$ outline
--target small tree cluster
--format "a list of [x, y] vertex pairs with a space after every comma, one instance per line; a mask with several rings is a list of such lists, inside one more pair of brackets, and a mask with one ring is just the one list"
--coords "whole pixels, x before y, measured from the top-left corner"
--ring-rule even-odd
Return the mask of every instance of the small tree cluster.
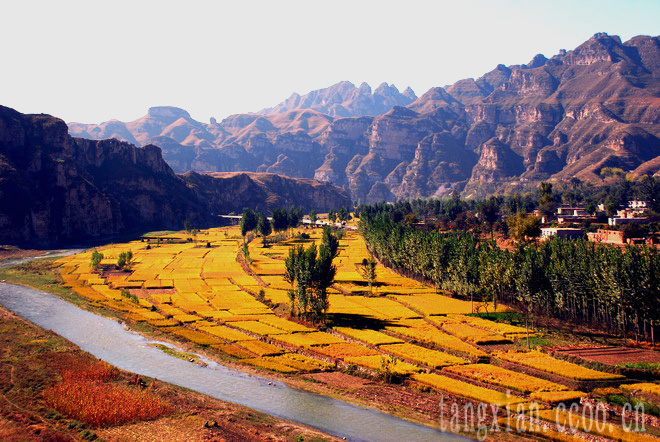
[[521, 211], [520, 211], [514, 216], [509, 218], [507, 221], [509, 231], [509, 235], [514, 239], [520, 243], [524, 243], [539, 236], [541, 232], [540, 225], [541, 227], [541, 221], [539, 217], [527, 214]]
[[90, 266], [91, 268], [97, 270], [101, 262], [104, 258], [103, 254], [97, 251], [97, 249], [94, 249], [91, 256]]
[[292, 314], [297, 313], [304, 316], [310, 316], [315, 320], [320, 319], [329, 306], [328, 302], [327, 289], [333, 284], [336, 273], [336, 268], [332, 263], [338, 252], [338, 241], [326, 226], [324, 233], [322, 243], [318, 249], [314, 243], [305, 249], [302, 245], [290, 248], [289, 254], [285, 260], [285, 280], [290, 283], [292, 287], [289, 293]]
[[376, 278], [376, 260], [371, 257], [369, 258], [364, 258], [360, 266], [360, 273], [363, 278], [368, 281], [370, 293], [373, 295], [373, 284]]
[[133, 256], [132, 251], [128, 250], [130, 251], [125, 251], [120, 253], [118, 258], [117, 265], [118, 269], [123, 270], [130, 268], [132, 261]]
[[351, 219], [350, 214], [350, 210], [346, 207], [342, 207], [337, 210], [339, 211], [330, 210], [328, 213], [328, 217], [331, 222], [339, 222], [337, 221], [343, 222], [347, 221]]

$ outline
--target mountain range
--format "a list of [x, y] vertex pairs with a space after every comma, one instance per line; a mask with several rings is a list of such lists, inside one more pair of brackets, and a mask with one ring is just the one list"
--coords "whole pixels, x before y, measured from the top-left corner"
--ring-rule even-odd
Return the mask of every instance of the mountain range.
[[330, 184], [310, 179], [298, 179], [269, 174], [242, 173], [220, 174], [203, 174], [192, 172], [177, 176], [162, 158], [160, 148], [150, 144], [140, 147], [116, 139], [94, 140], [70, 137], [66, 123], [47, 114], [27, 115], [0, 105], [0, 244], [52, 246], [87, 240], [96, 240], [122, 234], [164, 229], [181, 229], [186, 219], [199, 228], [220, 222], [216, 215], [249, 207], [268, 212], [275, 208], [297, 206], [307, 210], [327, 211], [352, 204], [346, 192]]
[[116, 138], [140, 145], [155, 144], [162, 148], [163, 156], [175, 171], [233, 172], [238, 171], [266, 172], [331, 182], [348, 190], [353, 201], [372, 202], [404, 198], [444, 196], [458, 191], [469, 197], [521, 189], [543, 180], [561, 180], [573, 177], [598, 184], [602, 168], [615, 166], [634, 173], [657, 173], [660, 166], [660, 39], [656, 36], [637, 36], [624, 43], [619, 37], [598, 33], [573, 50], [563, 50], [549, 58], [539, 54], [526, 64], [498, 67], [480, 77], [461, 80], [449, 86], [432, 88], [417, 99], [410, 87], [402, 93], [385, 83], [372, 92], [367, 84], [356, 87], [347, 81], [301, 96], [295, 94], [275, 107], [255, 113], [233, 115], [218, 123], [214, 118], [208, 124], [195, 121], [185, 110], [169, 107], [152, 107], [145, 117], [126, 124], [115, 120], [96, 125], [69, 123], [69, 133], [74, 136], [93, 139]]

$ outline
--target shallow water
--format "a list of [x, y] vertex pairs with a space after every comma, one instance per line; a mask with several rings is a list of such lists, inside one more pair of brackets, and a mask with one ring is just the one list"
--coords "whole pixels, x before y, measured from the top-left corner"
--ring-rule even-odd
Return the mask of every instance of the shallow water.
[[243, 405], [274, 416], [298, 422], [334, 435], [356, 441], [417, 441], [464, 440], [464, 438], [429, 427], [413, 423], [370, 409], [361, 407], [331, 398], [291, 388], [280, 382], [228, 368], [208, 360], [209, 366], [204, 367], [170, 356], [149, 345], [155, 342], [125, 328], [118, 322], [81, 309], [53, 295], [29, 288], [4, 283], [0, 283], [0, 304], [22, 317], [46, 329], [52, 330], [97, 357], [119, 368], [191, 389], [219, 399]]

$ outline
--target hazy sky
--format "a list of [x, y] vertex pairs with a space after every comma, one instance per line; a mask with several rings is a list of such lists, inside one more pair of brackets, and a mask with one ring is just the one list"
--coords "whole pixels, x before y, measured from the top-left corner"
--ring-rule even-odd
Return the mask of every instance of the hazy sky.
[[129, 121], [144, 115], [150, 106], [169, 105], [187, 109], [195, 119], [207, 122], [211, 116], [219, 120], [231, 114], [254, 111], [277, 104], [294, 92], [303, 94], [347, 79], [357, 85], [366, 80], [374, 89], [382, 82], [393, 83], [402, 91], [410, 85], [419, 96], [432, 86], [443, 86], [468, 77], [478, 77], [499, 64], [525, 64], [538, 52], [550, 57], [562, 49], [572, 49], [599, 31], [618, 35], [625, 41], [638, 34], [655, 35], [660, 34], [660, 0], [569, 0], [397, 1], [275, 1], [112, 0], [48, 1], [13, 0], [0, 4], [1, 67], [0, 72], [0, 103], [26, 113], [49, 113], [68, 121], [96, 123], [114, 118]]

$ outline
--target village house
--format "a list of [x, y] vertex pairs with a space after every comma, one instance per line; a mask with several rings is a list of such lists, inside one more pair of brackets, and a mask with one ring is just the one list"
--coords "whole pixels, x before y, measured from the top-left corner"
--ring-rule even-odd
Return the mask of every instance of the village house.
[[575, 228], [549, 227], [542, 227], [541, 230], [541, 239], [544, 240], [550, 239], [552, 237], [556, 236], [560, 238], [567, 239], [578, 239], [583, 237], [584, 233], [583, 229]]

